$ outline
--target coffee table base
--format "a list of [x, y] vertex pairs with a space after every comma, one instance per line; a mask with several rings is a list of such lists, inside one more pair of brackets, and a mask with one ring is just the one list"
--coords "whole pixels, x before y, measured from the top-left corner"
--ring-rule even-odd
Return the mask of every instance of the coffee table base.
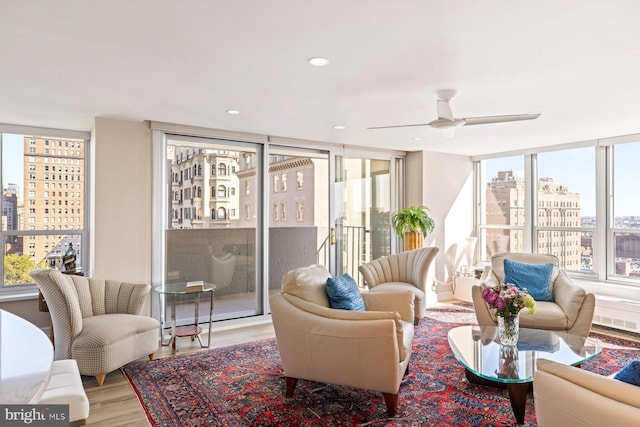
[[517, 422], [517, 424], [524, 424], [524, 419], [527, 393], [533, 390], [533, 382], [517, 383], [505, 383], [489, 380], [476, 375], [467, 369], [465, 369], [466, 378], [472, 383], [485, 386], [504, 389], [508, 390], [511, 406]]

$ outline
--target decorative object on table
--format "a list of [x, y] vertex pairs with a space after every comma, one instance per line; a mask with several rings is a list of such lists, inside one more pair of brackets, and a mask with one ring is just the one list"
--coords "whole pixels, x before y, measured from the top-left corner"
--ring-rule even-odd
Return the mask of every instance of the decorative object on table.
[[518, 348], [514, 345], [500, 345], [498, 367], [496, 374], [498, 378], [515, 379], [519, 378], [518, 365]]
[[204, 289], [204, 281], [191, 281], [186, 283], [186, 291], [189, 292], [202, 292]]
[[482, 296], [488, 305], [493, 308], [498, 319], [498, 336], [501, 343], [505, 345], [513, 345], [517, 344], [519, 327], [519, 314], [521, 309], [527, 308], [529, 316], [535, 314], [535, 300], [528, 293], [525, 289], [520, 290], [515, 285], [507, 283], [501, 283], [492, 287], [487, 287], [482, 290]]
[[427, 237], [433, 230], [435, 226], [434, 220], [429, 216], [428, 212], [429, 208], [425, 206], [411, 206], [402, 209], [395, 214], [392, 219], [392, 225], [397, 235], [404, 240], [404, 251], [422, 248], [423, 239]]
[[69, 246], [67, 250], [62, 258], [62, 262], [66, 271], [72, 271], [76, 270], [76, 252], [74, 248], [73, 247], [72, 243], [69, 243]]

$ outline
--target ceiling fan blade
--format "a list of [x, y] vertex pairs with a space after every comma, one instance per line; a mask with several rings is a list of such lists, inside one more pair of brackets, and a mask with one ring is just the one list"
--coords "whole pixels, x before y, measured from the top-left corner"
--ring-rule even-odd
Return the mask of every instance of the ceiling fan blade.
[[454, 120], [453, 114], [450, 105], [448, 101], [440, 100], [441, 99], [437, 100], [437, 113], [438, 119], [446, 119], [452, 121]]
[[366, 129], [379, 129], [396, 128], [409, 127], [428, 126], [429, 124], [430, 123], [426, 123], [422, 124], [418, 124], [402, 125], [385, 126], [375, 127], [370, 127]]
[[505, 115], [495, 116], [477, 117], [463, 118], [464, 125], [471, 125], [486, 124], [507, 122], [516, 121], [530, 120], [537, 119], [542, 113], [526, 113], [528, 114]]

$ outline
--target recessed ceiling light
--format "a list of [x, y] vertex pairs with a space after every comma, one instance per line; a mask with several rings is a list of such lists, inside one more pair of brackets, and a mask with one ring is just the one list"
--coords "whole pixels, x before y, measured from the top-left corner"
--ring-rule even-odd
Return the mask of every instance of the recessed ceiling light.
[[319, 67], [325, 66], [329, 64], [329, 60], [327, 58], [319, 57], [313, 57], [308, 59], [308, 63], [311, 65]]
[[411, 139], [414, 141], [419, 141], [423, 139], [420, 137], [415, 137]]
[[337, 126], [333, 126], [333, 128], [339, 130], [346, 129], [346, 126], [342, 125], [335, 125]]
[[226, 113], [232, 115], [237, 115], [241, 113], [237, 110], [226, 110]]

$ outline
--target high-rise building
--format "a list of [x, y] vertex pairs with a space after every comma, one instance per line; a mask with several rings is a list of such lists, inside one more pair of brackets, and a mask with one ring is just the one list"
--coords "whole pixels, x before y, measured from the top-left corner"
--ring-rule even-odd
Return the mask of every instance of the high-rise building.
[[[28, 136], [24, 136], [24, 209], [23, 230], [79, 230], [84, 228], [84, 218], [84, 144], [83, 140]], [[81, 235], [77, 234], [43, 235], [24, 236], [23, 252], [29, 255], [36, 266], [43, 261], [49, 262], [51, 256], [62, 256], [72, 244], [77, 255], [76, 266], [81, 267], [80, 253]]]
[[[486, 196], [486, 223], [491, 225], [512, 226], [523, 226], [525, 219], [525, 183], [523, 173], [515, 171], [501, 171], [492, 181], [487, 183]], [[537, 227], [581, 227], [581, 208], [580, 193], [570, 192], [567, 185], [554, 183], [552, 178], [539, 178], [537, 188]], [[539, 230], [537, 237], [537, 252], [556, 255], [564, 269], [579, 270], [581, 266], [581, 232], [562, 230]], [[515, 229], [486, 229], [487, 256], [501, 252], [522, 252], [524, 245], [522, 231]]]
[[[2, 202], [2, 230], [20, 230], [20, 207], [19, 188], [17, 184], [9, 183], [3, 191]], [[6, 236], [4, 243], [5, 254], [16, 253], [22, 253], [22, 236]]]

